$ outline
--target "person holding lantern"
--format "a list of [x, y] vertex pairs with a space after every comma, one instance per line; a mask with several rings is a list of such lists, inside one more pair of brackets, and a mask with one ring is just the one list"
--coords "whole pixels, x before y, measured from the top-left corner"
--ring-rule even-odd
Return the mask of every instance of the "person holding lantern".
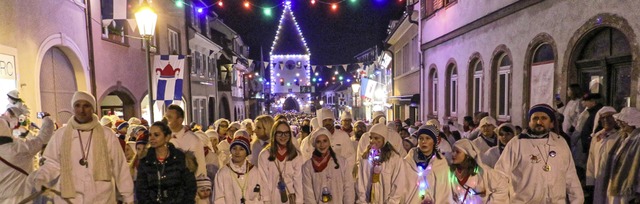
[[452, 196], [452, 182], [449, 181], [449, 166], [447, 161], [443, 155], [437, 149], [437, 136], [439, 132], [435, 126], [428, 125], [417, 130], [418, 142], [417, 146], [409, 150], [405, 160], [405, 172], [407, 194], [406, 194], [404, 203], [453, 203]]
[[315, 149], [312, 158], [304, 163], [302, 168], [304, 195], [304, 203], [355, 203], [355, 198], [354, 185], [353, 177], [344, 157], [337, 155], [332, 148], [330, 138], [331, 132], [323, 127], [311, 134], [312, 145]]
[[356, 203], [400, 203], [403, 196], [401, 190], [405, 185], [403, 171], [404, 164], [397, 150], [388, 142], [389, 130], [385, 124], [379, 123], [372, 126], [369, 132], [370, 138], [370, 143], [364, 152], [360, 161], [358, 173], [358, 179], [356, 185], [356, 190], [357, 198]]

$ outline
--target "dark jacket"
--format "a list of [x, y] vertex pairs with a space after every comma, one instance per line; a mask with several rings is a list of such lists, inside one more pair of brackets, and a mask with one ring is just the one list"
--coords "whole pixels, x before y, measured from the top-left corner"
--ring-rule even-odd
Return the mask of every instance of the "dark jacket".
[[[588, 118], [584, 124], [580, 134], [581, 142], [582, 140], [583, 149], [583, 153], [588, 153], [590, 148], [591, 140], [591, 135], [594, 128], [595, 122], [595, 120], [599, 120], [596, 118], [596, 114], [603, 106], [602, 104], [598, 103], [592, 108], [586, 110], [589, 114]], [[595, 132], [599, 132], [602, 128], [601, 124], [600, 124], [596, 127]]]
[[[185, 154], [169, 143], [168, 145], [169, 151], [169, 156], [163, 164], [157, 160], [155, 148], [150, 148], [147, 154], [140, 162], [138, 169], [137, 179], [135, 183], [135, 196], [138, 203], [195, 203], [195, 197], [197, 190], [195, 176], [187, 168], [185, 158]], [[161, 194], [160, 200], [158, 200], [159, 190]], [[161, 178], [159, 182], [158, 174]]]

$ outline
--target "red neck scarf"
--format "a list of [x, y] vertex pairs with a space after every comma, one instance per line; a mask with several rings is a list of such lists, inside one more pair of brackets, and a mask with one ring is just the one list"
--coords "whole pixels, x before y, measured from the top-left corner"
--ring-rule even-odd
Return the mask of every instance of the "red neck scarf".
[[277, 145], [277, 147], [276, 158], [280, 161], [284, 161], [286, 159], [287, 153], [288, 152], [286, 146], [284, 147], [280, 146], [282, 145]]
[[226, 139], [229, 144], [231, 144], [232, 140], [233, 142], [233, 137], [231, 137], [227, 136]]
[[328, 151], [321, 156], [312, 155], [312, 165], [316, 173], [317, 172], [322, 172], [328, 165], [328, 163], [330, 156]]

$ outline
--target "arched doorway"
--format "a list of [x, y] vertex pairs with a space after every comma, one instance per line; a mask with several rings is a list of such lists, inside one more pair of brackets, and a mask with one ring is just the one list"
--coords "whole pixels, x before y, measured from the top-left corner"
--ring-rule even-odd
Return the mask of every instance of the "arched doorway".
[[66, 123], [73, 114], [72, 108], [70, 104], [73, 95], [77, 89], [77, 83], [72, 64], [69, 59], [63, 51], [56, 47], [52, 47], [45, 53], [41, 64], [40, 81], [40, 94], [42, 107], [42, 111], [50, 113], [57, 122]]
[[604, 98], [603, 103], [619, 110], [630, 105], [630, 100], [632, 64], [632, 55], [631, 46], [626, 36], [620, 30], [610, 27], [602, 27], [588, 33], [583, 36], [577, 45], [574, 61], [577, 73], [578, 82], [584, 90], [593, 93], [600, 93]]
[[115, 114], [122, 119], [127, 119], [131, 117], [135, 116], [135, 103], [132, 97], [124, 91], [120, 91], [116, 90], [111, 92], [100, 101], [101, 112], [102, 116], [111, 115]]
[[220, 101], [220, 118], [231, 119], [232, 119], [231, 116], [229, 102], [227, 98], [228, 97], [222, 97]]
[[300, 112], [300, 107], [296, 100], [291, 97], [287, 97], [289, 98], [286, 98], [283, 104], [283, 111], [289, 111], [294, 110], [292, 111]]

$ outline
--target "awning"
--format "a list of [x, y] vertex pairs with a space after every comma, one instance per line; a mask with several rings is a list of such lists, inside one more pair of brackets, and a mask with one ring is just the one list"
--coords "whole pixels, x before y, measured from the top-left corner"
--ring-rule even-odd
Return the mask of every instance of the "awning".
[[411, 98], [410, 102], [410, 106], [415, 107], [419, 106], [420, 104], [420, 94], [414, 94]]

